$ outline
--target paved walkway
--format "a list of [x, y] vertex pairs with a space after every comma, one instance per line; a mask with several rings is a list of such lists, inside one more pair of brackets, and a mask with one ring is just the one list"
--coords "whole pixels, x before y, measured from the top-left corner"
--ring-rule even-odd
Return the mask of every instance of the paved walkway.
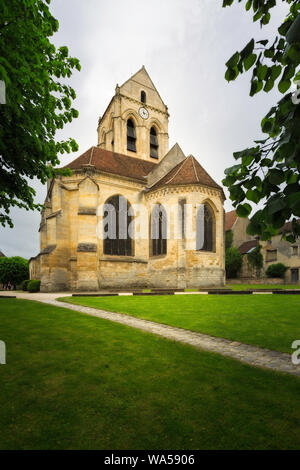
[[233, 358], [249, 365], [264, 368], [296, 375], [300, 377], [300, 366], [293, 365], [289, 354], [256, 347], [244, 344], [191, 331], [133, 317], [129, 315], [115, 313], [93, 308], [61, 302], [54, 299], [63, 296], [71, 296], [71, 294], [62, 293], [36, 294], [7, 292], [6, 295], [15, 295], [19, 298], [31, 300], [35, 300], [58, 307], [62, 307], [88, 315], [97, 317], [119, 323], [141, 330], [145, 331], [173, 340], [188, 344], [196, 348], [216, 353]]

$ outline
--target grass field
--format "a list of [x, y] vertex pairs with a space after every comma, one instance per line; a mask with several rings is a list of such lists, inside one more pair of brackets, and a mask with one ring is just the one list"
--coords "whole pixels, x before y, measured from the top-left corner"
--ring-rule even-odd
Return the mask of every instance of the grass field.
[[67, 302], [128, 314], [141, 318], [212, 335], [283, 352], [292, 352], [291, 345], [295, 339], [300, 339], [300, 296], [285, 295], [281, 296], [271, 295], [229, 296], [191, 295], [176, 295], [177, 296], [89, 297], [70, 297], [60, 299]]
[[300, 445], [300, 404], [298, 399], [300, 391], [300, 379], [254, 368], [220, 356], [198, 351], [189, 346], [167, 340], [125, 326], [36, 302], [0, 299], [0, 338], [7, 344], [7, 364], [0, 366], [0, 401], [0, 449], [225, 449], [298, 449]]
[[300, 289], [300, 285], [298, 284], [293, 285], [293, 284], [287, 285], [289, 284], [273, 284], [275, 285], [269, 284], [226, 284], [226, 287], [235, 290], [250, 290], [271, 289], [284, 289], [282, 290], [291, 289], [295, 289], [299, 290]]

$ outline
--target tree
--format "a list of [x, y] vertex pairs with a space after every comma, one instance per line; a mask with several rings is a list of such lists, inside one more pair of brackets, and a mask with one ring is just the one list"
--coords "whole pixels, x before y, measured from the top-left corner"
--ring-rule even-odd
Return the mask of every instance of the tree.
[[[225, 171], [226, 177], [222, 183], [229, 188], [231, 199], [239, 217], [248, 217], [253, 209], [246, 200], [256, 203], [265, 200], [264, 209], [258, 210], [251, 218], [246, 232], [252, 235], [260, 235], [262, 241], [271, 238], [286, 221], [292, 219], [291, 230], [284, 233], [286, 239], [292, 243], [300, 233], [300, 227], [296, 220], [300, 215], [300, 102], [300, 73], [299, 69], [300, 55], [300, 0], [282, 0], [290, 5], [289, 13], [278, 29], [278, 34], [272, 43], [265, 39], [256, 41], [253, 37], [242, 50], [237, 52], [228, 60], [225, 78], [229, 81], [235, 80], [237, 76], [252, 69], [250, 96], [253, 96], [261, 91], [268, 92], [277, 84], [278, 90], [283, 96], [278, 103], [273, 106], [261, 122], [261, 131], [267, 135], [266, 139], [254, 141], [254, 146], [233, 154], [238, 163]], [[260, 21], [261, 27], [269, 23], [271, 16], [271, 9], [277, 5], [276, 0], [246, 0], [246, 10], [253, 10], [253, 21]], [[293, 82], [298, 83], [297, 91], [293, 93], [289, 91]], [[223, 0], [223, 7], [232, 5], [235, 0]]]
[[264, 263], [263, 256], [261, 252], [262, 247], [261, 245], [257, 245], [254, 249], [247, 254], [247, 257], [248, 265], [254, 269], [255, 269], [257, 277], [259, 277]]
[[27, 260], [21, 257], [15, 256], [17, 257], [11, 257], [9, 258], [5, 257], [0, 259], [0, 283], [5, 284], [10, 283], [15, 286], [20, 284], [24, 280], [29, 279], [29, 265]]
[[233, 231], [230, 229], [225, 232], [225, 249], [227, 249], [231, 247], [233, 242], [234, 234], [233, 236]]
[[6, 104], [0, 105], [0, 223], [13, 226], [9, 213], [12, 206], [17, 206], [28, 210], [42, 207], [34, 202], [35, 192], [27, 180], [36, 177], [43, 183], [57, 174], [68, 174], [70, 170], [58, 170], [53, 168], [60, 163], [59, 154], [77, 150], [78, 146], [73, 139], [56, 142], [55, 137], [57, 129], [61, 129], [79, 115], [71, 105], [76, 96], [75, 92], [67, 83], [66, 79], [71, 77], [73, 69], [81, 70], [78, 59], [70, 57], [66, 46], [56, 49], [49, 39], [59, 29], [59, 23], [51, 14], [49, 8], [50, 0], [0, 0], [0, 79], [6, 83]]
[[225, 260], [225, 264], [226, 274], [227, 278], [236, 278], [242, 266], [242, 262], [243, 262], [241, 253], [240, 252], [236, 247], [231, 247], [226, 250]]

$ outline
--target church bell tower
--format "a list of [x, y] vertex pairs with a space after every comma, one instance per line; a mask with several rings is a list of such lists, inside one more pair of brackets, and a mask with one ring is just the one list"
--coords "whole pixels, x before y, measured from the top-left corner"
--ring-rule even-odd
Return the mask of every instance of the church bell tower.
[[98, 147], [118, 153], [154, 162], [158, 162], [165, 156], [169, 149], [168, 122], [169, 117], [167, 105], [165, 105], [144, 66], [121, 86], [116, 86], [115, 94], [107, 108], [104, 114], [99, 120], [98, 129]]

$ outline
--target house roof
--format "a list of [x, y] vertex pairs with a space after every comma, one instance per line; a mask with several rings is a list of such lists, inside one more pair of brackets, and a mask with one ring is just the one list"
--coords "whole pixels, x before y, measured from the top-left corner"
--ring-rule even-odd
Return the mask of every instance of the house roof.
[[231, 210], [233, 211], [227, 212], [225, 214], [225, 231], [231, 230], [234, 224], [237, 219], [237, 215], [235, 210]]
[[89, 165], [94, 167], [99, 170], [117, 175], [140, 180], [145, 182], [145, 177], [147, 176], [157, 163], [155, 163], [137, 158], [127, 156], [127, 155], [120, 154], [96, 147], [92, 147], [69, 164], [64, 167], [72, 169], [70, 170], [80, 169]]
[[255, 239], [256, 240], [250, 240], [243, 243], [238, 248], [241, 254], [245, 254], [249, 253], [252, 249], [257, 247], [259, 243], [259, 241]]
[[191, 154], [185, 159], [177, 165], [168, 173], [164, 176], [155, 184], [151, 187], [151, 191], [162, 187], [169, 186], [173, 186], [187, 184], [198, 184], [219, 189], [223, 191], [221, 187], [212, 179], [200, 164]]
[[[290, 221], [291, 222], [287, 222], [279, 229], [278, 233], [281, 234], [284, 232], [287, 232], [292, 231], [292, 222]], [[298, 219], [297, 223], [300, 224], [300, 219]]]
[[0, 253], [0, 257], [5, 257], [5, 256], [1, 250]]

